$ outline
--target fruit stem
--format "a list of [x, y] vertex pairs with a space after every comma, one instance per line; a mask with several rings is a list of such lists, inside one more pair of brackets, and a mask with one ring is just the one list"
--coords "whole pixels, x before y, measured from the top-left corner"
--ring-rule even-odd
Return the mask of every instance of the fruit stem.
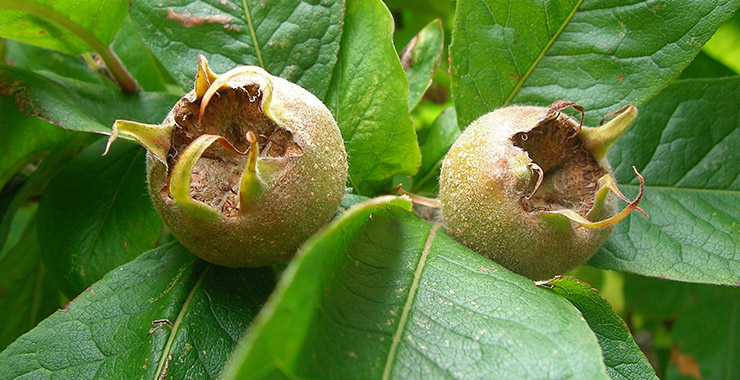
[[112, 132], [109, 137], [103, 155], [107, 154], [113, 141], [117, 139], [119, 135], [134, 139], [142, 145], [160, 161], [167, 166], [167, 155], [171, 144], [170, 139], [173, 129], [173, 125], [157, 125], [147, 124], [124, 120], [116, 120], [114, 124]]
[[109, 47], [102, 42], [92, 33], [66, 15], [48, 6], [25, 0], [0, 0], [0, 8], [7, 8], [29, 13], [44, 20], [61, 26], [86, 43], [97, 53], [106, 65], [109, 71], [125, 93], [132, 93], [136, 91], [136, 82], [132, 76], [126, 71], [122, 63]]
[[424, 197], [413, 193], [408, 192], [402, 189], [402, 184], [399, 184], [396, 189], [397, 193], [401, 195], [405, 195], [409, 197], [413, 203], [414, 203], [430, 207], [437, 208], [441, 207], [441, 202], [439, 199], [431, 198]]
[[250, 145], [247, 160], [240, 184], [240, 189], [239, 193], [240, 199], [240, 211], [257, 202], [265, 191], [266, 186], [260, 177], [257, 171], [257, 164], [259, 152], [259, 147], [256, 135], [253, 131], [247, 131], [246, 138]]
[[578, 135], [583, 143], [597, 161], [602, 161], [606, 156], [608, 150], [611, 146], [626, 130], [634, 121], [637, 117], [638, 113], [636, 108], [632, 105], [628, 105], [623, 108], [606, 116], [603, 120], [617, 113], [617, 117], [605, 124], [595, 128], [582, 128]]

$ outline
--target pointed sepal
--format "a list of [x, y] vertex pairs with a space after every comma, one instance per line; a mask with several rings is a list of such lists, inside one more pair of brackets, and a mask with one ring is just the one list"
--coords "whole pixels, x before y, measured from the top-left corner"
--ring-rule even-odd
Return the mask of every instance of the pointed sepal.
[[112, 132], [109, 136], [103, 156], [107, 154], [112, 143], [120, 136], [131, 138], [135, 140], [145, 147], [150, 153], [167, 166], [167, 156], [171, 143], [171, 137], [173, 129], [172, 125], [163, 124], [159, 125], [147, 124], [124, 120], [116, 120], [114, 124]]
[[262, 94], [262, 100], [261, 107], [264, 114], [274, 121], [276, 121], [269, 111], [272, 98], [272, 82], [271, 77], [264, 69], [254, 66], [240, 66], [229, 71], [219, 76], [210, 86], [203, 95], [200, 106], [199, 115], [199, 121], [201, 121], [206, 108], [212, 97], [220, 90], [232, 87], [228, 82], [233, 79], [242, 76], [249, 79], [241, 83], [235, 83], [240, 86], [246, 85], [252, 83], [257, 84]]
[[218, 78], [218, 75], [213, 72], [210, 68], [207, 60], [204, 55], [199, 55], [198, 60], [198, 69], [195, 82], [194, 88], [196, 96], [196, 100], [201, 99], [206, 92], [211, 86]]
[[[581, 215], [571, 209], [567, 209], [546, 211], [541, 214], [544, 218], [549, 219], [558, 216], [564, 217], [575, 223], [587, 228], [598, 229], [609, 227], [614, 225], [627, 217], [630, 213], [638, 208], [637, 206], [641, 200], [644, 193], [644, 179], [634, 167], [633, 168], [640, 182], [640, 191], [636, 198], [632, 201], [621, 211], [612, 217], [599, 221], [592, 221]], [[610, 183], [607, 179], [603, 184], [602, 189], [607, 189], [607, 191], [612, 191], [621, 195], [612, 179]], [[588, 215], [595, 214], [594, 209], [599, 202], [602, 208], [605, 196], [600, 189], [597, 193], [597, 198], [600, 197], [603, 199], [598, 199], [594, 206]]]
[[615, 114], [618, 115], [613, 119], [605, 124], [595, 128], [582, 128], [578, 134], [583, 143], [597, 161], [605, 159], [608, 150], [611, 146], [626, 130], [634, 121], [637, 117], [638, 113], [636, 108], [632, 105], [627, 106], [613, 113], [608, 115], [602, 120]]
[[241, 178], [239, 194], [240, 200], [240, 210], [244, 210], [253, 205], [260, 199], [266, 189], [266, 185], [260, 176], [257, 166], [259, 151], [259, 146], [256, 134], [252, 131], [248, 131], [246, 137], [250, 145], [249, 151], [247, 154], [247, 161]]
[[193, 168], [206, 149], [214, 142], [224, 138], [220, 136], [207, 134], [200, 136], [191, 143], [182, 152], [172, 170], [170, 175], [169, 190], [178, 208], [191, 215], [206, 220], [213, 220], [219, 218], [219, 212], [205, 204], [192, 198], [190, 194], [191, 184], [191, 177]]

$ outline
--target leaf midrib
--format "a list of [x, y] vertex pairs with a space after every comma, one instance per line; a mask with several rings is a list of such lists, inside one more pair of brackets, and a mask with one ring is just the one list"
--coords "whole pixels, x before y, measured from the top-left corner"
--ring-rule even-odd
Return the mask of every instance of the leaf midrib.
[[[511, 92], [509, 96], [501, 106], [508, 106], [539, 63], [543, 58], [557, 38], [559, 37], [564, 29], [569, 23], [579, 8], [583, 1], [584, 0], [579, 0], [577, 4], [575, 4], [571, 12], [557, 31], [551, 38], [542, 50], [540, 54], [530, 66], [528, 70], [520, 79], [517, 84]], [[548, 21], [548, 29], [549, 27], [549, 19]]]
[[245, 19], [246, 19], [252, 40], [253, 41], [256, 54], [260, 67], [265, 68], [256, 34], [256, 32], [253, 25], [251, 16], [249, 8], [247, 4], [247, 0], [242, 0], [243, 9], [245, 14]]
[[212, 266], [212, 264], [208, 264], [201, 274], [186, 298], [175, 321], [172, 326], [168, 340], [163, 350], [155, 375], [154, 380], [165, 378], [161, 375], [167, 375], [161, 373], [163, 370], [170, 354], [174, 340], [191, 303], [196, 291], [200, 288], [206, 275]]
[[387, 356], [382, 378], [384, 380], [390, 379], [392, 369], [398, 346], [402, 339], [402, 335], [405, 329], [408, 319], [419, 285], [422, 273], [425, 266], [427, 257], [438, 229], [442, 225], [435, 223], [431, 228], [420, 258], [414, 273], [414, 277], [406, 299], [397, 328], [393, 336], [390, 349]]

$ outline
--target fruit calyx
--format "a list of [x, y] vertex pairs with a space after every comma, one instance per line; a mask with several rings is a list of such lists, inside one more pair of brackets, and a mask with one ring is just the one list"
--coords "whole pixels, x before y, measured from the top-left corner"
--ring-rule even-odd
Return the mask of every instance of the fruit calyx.
[[[587, 228], [604, 228], [616, 224], [636, 209], [645, 214], [638, 206], [644, 191], [643, 177], [633, 168], [640, 181], [640, 192], [633, 202], [628, 200], [618, 189], [609, 171], [605, 156], [608, 149], [635, 119], [637, 115], [636, 109], [630, 105], [616, 112], [617, 116], [608, 123], [595, 128], [583, 127], [584, 111], [578, 104], [560, 99], [552, 104], [543, 118], [537, 122], [531, 129], [515, 133], [510, 140], [515, 147], [526, 153], [528, 159], [511, 161], [512, 169], [524, 180], [519, 203], [525, 212], [535, 213], [547, 220], [554, 221], [563, 218]], [[624, 210], [601, 220], [604, 201], [609, 191], [628, 203]], [[580, 122], [560, 112], [572, 107], [581, 113]]]
[[[272, 100], [272, 84], [269, 74], [260, 68], [251, 66], [238, 67], [219, 76], [212, 72], [205, 57], [200, 56], [194, 90], [176, 103], [167, 119], [159, 126], [120, 120], [115, 122], [108, 146], [120, 135], [136, 139], [158, 160], [166, 166], [169, 184], [161, 189], [162, 196], [172, 199], [182, 208], [189, 209], [204, 218], [234, 217], [257, 203], [272, 175], [280, 166], [281, 161], [299, 158], [303, 153], [301, 146], [296, 142], [291, 131], [280, 125], [286, 125], [272, 108], [280, 108]], [[215, 176], [221, 181], [212, 181]]]

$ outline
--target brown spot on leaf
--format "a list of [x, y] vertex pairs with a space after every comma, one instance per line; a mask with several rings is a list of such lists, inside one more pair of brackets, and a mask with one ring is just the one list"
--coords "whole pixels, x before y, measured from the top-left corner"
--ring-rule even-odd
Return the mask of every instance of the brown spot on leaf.
[[167, 8], [167, 19], [170, 20], [175, 21], [181, 24], [186, 28], [201, 26], [205, 24], [221, 24], [226, 26], [232, 21], [233, 21], [231, 17], [224, 15], [207, 15], [209, 16], [194, 15], [186, 11], [182, 13], [178, 13], [172, 8]]
[[399, 55], [400, 60], [404, 71], [408, 71], [412, 66], [414, 62], [413, 57], [413, 51], [417, 44], [419, 39], [419, 35], [417, 35], [406, 45]]
[[521, 78], [521, 75], [518, 74], [513, 72], [508, 72], [508, 76], [509, 75], [517, 79], [518, 80], [522, 79]]
[[701, 373], [700, 368], [695, 358], [691, 355], [682, 353], [674, 346], [671, 350], [671, 355], [670, 360], [676, 367], [676, 368], [682, 376], [690, 376], [702, 380], [704, 379]]

